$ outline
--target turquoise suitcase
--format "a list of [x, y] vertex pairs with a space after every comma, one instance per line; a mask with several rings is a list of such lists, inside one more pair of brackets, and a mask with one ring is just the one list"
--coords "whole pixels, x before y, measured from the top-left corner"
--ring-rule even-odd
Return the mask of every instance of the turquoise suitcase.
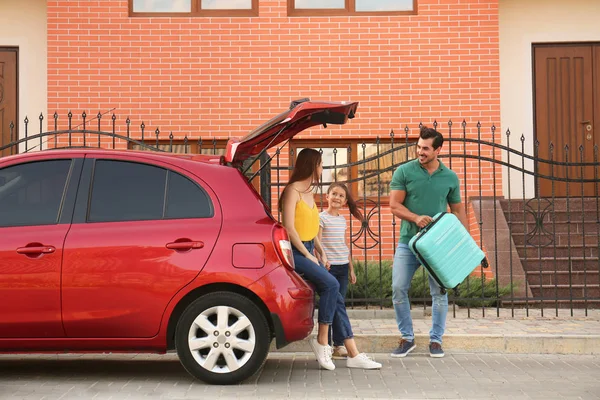
[[417, 258], [442, 288], [442, 293], [445, 293], [446, 289], [456, 288], [470, 274], [479, 266], [487, 267], [487, 261], [483, 252], [457, 217], [451, 213], [444, 212], [434, 215], [433, 221], [415, 235], [409, 242], [409, 248]]

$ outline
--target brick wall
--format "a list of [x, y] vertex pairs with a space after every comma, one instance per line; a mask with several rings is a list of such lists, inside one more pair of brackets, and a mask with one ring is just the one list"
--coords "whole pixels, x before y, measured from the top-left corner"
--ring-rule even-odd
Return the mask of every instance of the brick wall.
[[[286, 108], [292, 99], [307, 97], [315, 99], [360, 101], [357, 117], [347, 125], [311, 129], [297, 138], [370, 138], [387, 135], [392, 128], [399, 132], [406, 126], [411, 127], [411, 137], [416, 137], [418, 123], [443, 122], [440, 131], [447, 133], [447, 120], [454, 120], [453, 132], [463, 134], [459, 123], [466, 120], [466, 137], [477, 137], [476, 122], [482, 122], [481, 138], [490, 140], [490, 126], [495, 123], [500, 133], [498, 0], [419, 0], [419, 14], [410, 16], [287, 17], [286, 1], [259, 0], [259, 17], [214, 18], [129, 18], [127, 0], [63, 0], [48, 2], [48, 113], [60, 113], [59, 128], [66, 125], [66, 112], [95, 114], [114, 108], [121, 126], [117, 131], [123, 133], [124, 119], [129, 116], [135, 128], [143, 121], [148, 131], [172, 132], [175, 138], [223, 138], [242, 135]], [[468, 196], [479, 194], [477, 162], [469, 160], [465, 175], [461, 165], [454, 167], [468, 189]], [[384, 258], [391, 258], [393, 248], [390, 213], [382, 209]], [[484, 164], [482, 194], [491, 194], [491, 168]], [[476, 154], [477, 148], [469, 148], [467, 152]], [[131, 132], [139, 136], [138, 127]]]

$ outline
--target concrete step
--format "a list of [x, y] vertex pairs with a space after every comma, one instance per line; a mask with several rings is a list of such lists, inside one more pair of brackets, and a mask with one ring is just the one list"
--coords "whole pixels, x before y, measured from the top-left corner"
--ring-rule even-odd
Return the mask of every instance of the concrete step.
[[528, 282], [532, 287], [541, 283], [543, 285], [564, 285], [570, 283], [576, 285], [598, 285], [600, 282], [600, 273], [597, 271], [570, 271], [566, 270], [556, 271], [539, 271], [531, 270], [527, 272]]
[[503, 299], [502, 304], [503, 307], [508, 307], [512, 306], [521, 308], [526, 306], [533, 307], [540, 309], [550, 310], [555, 309], [557, 305], [559, 310], [570, 310], [571, 306], [575, 310], [582, 311], [587, 304], [588, 309], [594, 310], [600, 308], [600, 299], [588, 299], [587, 301], [584, 299], [555, 299], [551, 295], [548, 299], [532, 299], [524, 300], [526, 299], [512, 300], [512, 301], [508, 298]]
[[[578, 335], [564, 336], [557, 334], [487, 334], [445, 334], [443, 340], [443, 346], [445, 354], [476, 353], [529, 354], [570, 354], [589, 355], [600, 354], [600, 335]], [[389, 333], [373, 334], [358, 334], [354, 336], [359, 351], [369, 354], [375, 354], [379, 353], [388, 354], [397, 347], [400, 337], [399, 333]], [[296, 353], [300, 352], [313, 354], [308, 340], [315, 337], [314, 335], [307, 339], [293, 343], [281, 349], [276, 349], [273, 341], [271, 345], [271, 351], [275, 352]], [[429, 334], [415, 334], [415, 341], [417, 348], [408, 356], [428, 355]]]
[[547, 271], [551, 272], [558, 271], [568, 271], [570, 270], [575, 272], [584, 271], [591, 273], [600, 273], [600, 266], [599, 259], [596, 257], [572, 257], [571, 258], [565, 257], [542, 257], [540, 258], [530, 258], [521, 260], [522, 264], [528, 273], [532, 271], [536, 273], [540, 271]]
[[600, 284], [570, 284], [548, 285], [535, 285], [530, 282], [529, 286], [534, 297], [554, 299], [555, 298], [567, 300], [571, 298], [576, 299], [600, 299]]
[[563, 258], [598, 258], [599, 251], [597, 247], [591, 247], [579, 245], [574, 245], [568, 246], [564, 245], [560, 246], [552, 246], [540, 247], [524, 246], [515, 246], [521, 259], [529, 262], [533, 259], [558, 257]]
[[[594, 221], [589, 221], [572, 221], [571, 223], [563, 222], [558, 222], [554, 223], [550, 222], [545, 222], [543, 225], [543, 229], [551, 235], [557, 234], [574, 235], [586, 233], [585, 235], [597, 235], [600, 230], [600, 225]], [[512, 221], [508, 222], [508, 216], [506, 216], [508, 225], [510, 229], [511, 234], [523, 234], [523, 232], [530, 234], [537, 233], [536, 229], [539, 229], [535, 222], [525, 222], [524, 224], [522, 217], [519, 219], [512, 215]], [[493, 228], [493, 221], [484, 222], [484, 227]]]
[[564, 233], [545, 234], [537, 230], [535, 233], [528, 234], [518, 233], [512, 233], [513, 241], [515, 245], [520, 246], [524, 245], [527, 239], [527, 246], [538, 247], [546, 247], [575, 245], [581, 246], [585, 243], [585, 247], [599, 247], [600, 239], [596, 233], [589, 234], [586, 230], [584, 237], [583, 233], [571, 232], [570, 234]]
[[566, 198], [560, 198], [524, 199], [510, 199], [512, 200], [505, 199], [499, 200], [502, 210], [507, 213], [510, 209], [511, 213], [523, 212], [523, 209], [536, 211], [538, 210], [550, 210], [554, 209], [555, 212], [567, 211], [567, 207], [571, 211], [579, 211], [583, 210], [587, 212], [595, 212], [600, 209], [600, 198], [591, 197], [583, 199], [583, 204], [581, 198], [574, 195], [567, 200]]

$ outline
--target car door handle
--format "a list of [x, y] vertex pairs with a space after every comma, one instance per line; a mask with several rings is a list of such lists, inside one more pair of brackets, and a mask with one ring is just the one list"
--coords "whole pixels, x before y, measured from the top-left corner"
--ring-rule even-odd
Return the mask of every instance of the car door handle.
[[175, 242], [167, 243], [166, 246], [168, 249], [179, 250], [185, 250], [200, 249], [204, 247], [204, 243], [200, 241], [183, 241], [179, 242]]
[[47, 254], [52, 253], [56, 250], [54, 246], [32, 246], [30, 247], [21, 247], [16, 250], [18, 254], [32, 255]]

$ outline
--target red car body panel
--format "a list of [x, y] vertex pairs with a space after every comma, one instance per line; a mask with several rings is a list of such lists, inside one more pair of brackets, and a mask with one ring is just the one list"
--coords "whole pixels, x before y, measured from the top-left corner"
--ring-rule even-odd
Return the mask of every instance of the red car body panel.
[[[26, 338], [33, 337], [65, 337], [61, 317], [61, 294], [60, 290], [61, 274], [61, 261], [63, 253], [63, 244], [69, 225], [55, 225], [53, 226], [32, 226], [9, 228], [0, 228], [0, 259], [5, 267], [0, 274], [0, 313], [3, 327], [0, 331], [0, 338], [22, 337]], [[53, 246], [55, 250], [51, 253], [45, 253], [26, 255], [18, 253], [15, 249], [36, 245]]]

